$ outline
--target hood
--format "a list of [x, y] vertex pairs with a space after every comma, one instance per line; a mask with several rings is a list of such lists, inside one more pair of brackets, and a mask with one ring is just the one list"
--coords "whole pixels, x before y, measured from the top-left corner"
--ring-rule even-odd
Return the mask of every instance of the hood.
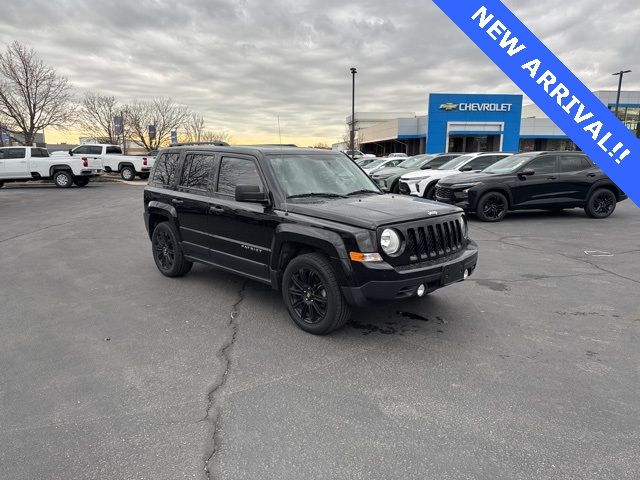
[[386, 194], [387, 195], [365, 195], [343, 199], [316, 199], [311, 203], [287, 203], [287, 208], [289, 212], [369, 229], [375, 229], [381, 226], [435, 217], [460, 212], [459, 208], [454, 206], [435, 202], [416, 197]]
[[444, 178], [439, 183], [444, 186], [448, 186], [456, 184], [479, 182], [486, 180], [488, 178], [494, 179], [504, 177], [501, 175], [488, 174], [480, 172], [468, 172], [463, 173], [459, 173], [451, 178]]

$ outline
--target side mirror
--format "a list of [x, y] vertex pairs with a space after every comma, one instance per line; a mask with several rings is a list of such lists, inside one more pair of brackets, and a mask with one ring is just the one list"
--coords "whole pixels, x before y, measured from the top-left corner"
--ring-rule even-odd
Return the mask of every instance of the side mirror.
[[459, 170], [462, 172], [468, 172], [473, 170], [472, 166], [468, 165], [463, 167]]
[[73, 156], [73, 150], [71, 149], [70, 148], [68, 152], [70, 156]]
[[531, 176], [535, 174], [534, 170], [530, 168], [526, 168], [519, 173], [519, 176]]
[[262, 191], [258, 185], [250, 185], [242, 184], [236, 186], [235, 191], [235, 200], [239, 202], [246, 202], [268, 204], [269, 202], [268, 196]]

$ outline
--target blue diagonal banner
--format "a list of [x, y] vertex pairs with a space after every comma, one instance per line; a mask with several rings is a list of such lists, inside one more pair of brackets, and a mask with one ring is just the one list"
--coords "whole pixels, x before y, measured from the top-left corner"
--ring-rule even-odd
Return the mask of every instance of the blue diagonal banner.
[[500, 0], [433, 0], [436, 5], [507, 74], [516, 85], [602, 169], [636, 204], [640, 206], [640, 141], [524, 24]]

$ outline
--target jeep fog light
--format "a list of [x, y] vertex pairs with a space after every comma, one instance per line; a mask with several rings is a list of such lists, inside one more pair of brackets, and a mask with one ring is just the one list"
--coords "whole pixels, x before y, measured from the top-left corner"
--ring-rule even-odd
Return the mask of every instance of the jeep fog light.
[[425, 292], [426, 292], [426, 288], [424, 284], [420, 284], [416, 292], [417, 296], [420, 297], [424, 296]]
[[382, 233], [380, 239], [380, 244], [383, 250], [386, 254], [391, 255], [397, 254], [400, 250], [401, 246], [401, 240], [399, 234], [393, 229], [385, 229]]

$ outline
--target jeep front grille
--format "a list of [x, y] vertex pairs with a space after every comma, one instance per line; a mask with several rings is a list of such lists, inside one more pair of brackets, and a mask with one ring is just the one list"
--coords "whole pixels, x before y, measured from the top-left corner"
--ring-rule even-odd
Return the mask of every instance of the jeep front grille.
[[454, 254], [463, 249], [465, 245], [465, 240], [463, 236], [462, 218], [420, 226], [413, 228], [407, 228], [405, 239], [406, 243], [405, 252], [408, 256], [409, 262], [415, 262], [436, 259]]

